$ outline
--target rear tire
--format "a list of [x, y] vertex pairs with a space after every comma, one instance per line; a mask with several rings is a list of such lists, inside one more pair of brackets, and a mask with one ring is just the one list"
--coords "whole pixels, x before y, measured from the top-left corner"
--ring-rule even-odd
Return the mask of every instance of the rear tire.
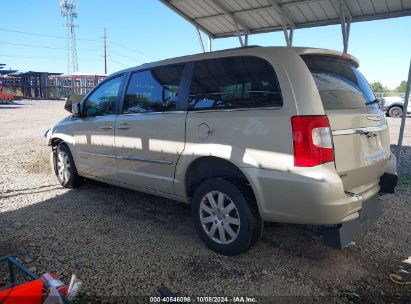
[[194, 194], [192, 202], [192, 211], [193, 221], [197, 232], [201, 240], [212, 250], [218, 253], [228, 256], [234, 256], [246, 251], [255, 244], [261, 235], [263, 225], [256, 206], [254, 197], [251, 192], [246, 186], [239, 182], [226, 180], [221, 178], [205, 180], [197, 189]]
[[57, 148], [57, 151], [53, 155], [53, 163], [54, 171], [60, 184], [65, 188], [74, 188], [78, 187], [81, 183], [81, 179], [77, 172], [77, 170], [73, 158], [69, 149], [66, 144], [60, 143]]
[[395, 106], [391, 107], [388, 111], [388, 115], [391, 117], [395, 118], [402, 117], [403, 111], [401, 107], [399, 106]]

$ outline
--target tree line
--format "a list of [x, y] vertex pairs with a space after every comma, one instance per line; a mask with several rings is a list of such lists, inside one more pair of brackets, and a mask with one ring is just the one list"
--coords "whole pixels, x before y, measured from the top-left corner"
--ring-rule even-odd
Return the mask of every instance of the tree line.
[[392, 90], [387, 87], [382, 85], [381, 82], [375, 82], [369, 84], [374, 92], [383, 93], [393, 93], [391, 92], [400, 93], [406, 93], [407, 81], [403, 80], [403, 82], [402, 80], [399, 86], [398, 86], [393, 90]]

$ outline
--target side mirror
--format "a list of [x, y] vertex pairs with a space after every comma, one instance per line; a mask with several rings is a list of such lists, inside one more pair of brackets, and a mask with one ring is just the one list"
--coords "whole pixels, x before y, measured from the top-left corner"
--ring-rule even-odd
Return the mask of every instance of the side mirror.
[[72, 116], [75, 117], [81, 117], [81, 104], [79, 103], [74, 103], [76, 104], [72, 104]]
[[75, 94], [71, 94], [66, 101], [64, 108], [66, 110], [69, 112], [73, 111], [72, 110], [72, 105], [76, 103], [78, 103], [82, 101], [84, 97], [84, 95]]

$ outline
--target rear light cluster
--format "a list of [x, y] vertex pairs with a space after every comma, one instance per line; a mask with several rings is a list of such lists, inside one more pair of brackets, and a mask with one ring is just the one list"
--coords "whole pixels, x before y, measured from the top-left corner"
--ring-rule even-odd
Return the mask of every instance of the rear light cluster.
[[295, 116], [291, 118], [293, 136], [294, 152], [294, 165], [300, 167], [313, 167], [334, 160], [334, 151], [329, 122], [326, 115], [317, 115], [313, 116]]

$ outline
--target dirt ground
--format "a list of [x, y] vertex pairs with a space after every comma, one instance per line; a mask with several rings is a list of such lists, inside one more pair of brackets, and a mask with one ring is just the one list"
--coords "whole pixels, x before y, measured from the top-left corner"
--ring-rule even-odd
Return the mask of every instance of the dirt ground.
[[[16, 254], [23, 264], [38, 274], [53, 270], [67, 283], [72, 272], [84, 282], [80, 298], [85, 302], [129, 302], [149, 300], [140, 296], [158, 296], [157, 288], [163, 284], [179, 296], [189, 296], [196, 302], [198, 296], [257, 296], [258, 302], [333, 303], [411, 303], [411, 285], [397, 285], [390, 281], [389, 274], [398, 270], [400, 263], [411, 255], [411, 120], [408, 121], [403, 152], [404, 160], [401, 165], [401, 182], [395, 194], [381, 197], [385, 214], [349, 248], [338, 250], [329, 248], [308, 232], [295, 225], [271, 224], [266, 226], [263, 238], [249, 252], [236, 257], [225, 257], [208, 250], [197, 237], [191, 221], [189, 207], [169, 200], [89, 181], [76, 190], [62, 189], [48, 168], [49, 151], [43, 134], [51, 125], [67, 115], [61, 101], [34, 101], [22, 100], [19, 105], [0, 106], [0, 255]], [[391, 132], [391, 143], [396, 144], [400, 119], [388, 119]], [[347, 290], [359, 295], [351, 300], [341, 292]]]

